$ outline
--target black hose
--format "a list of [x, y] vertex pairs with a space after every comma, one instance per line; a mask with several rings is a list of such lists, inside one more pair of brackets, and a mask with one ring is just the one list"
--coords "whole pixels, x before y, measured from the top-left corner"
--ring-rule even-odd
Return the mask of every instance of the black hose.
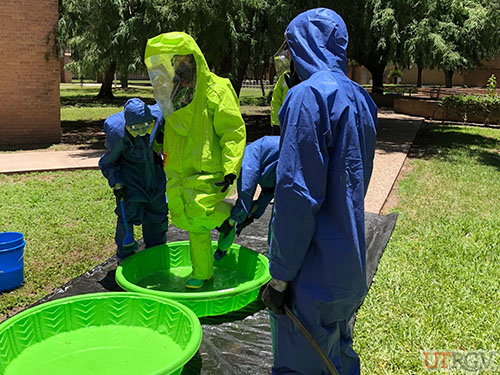
[[311, 344], [313, 348], [317, 353], [320, 357], [331, 373], [331, 375], [339, 375], [339, 374], [335, 367], [323, 350], [314, 338], [297, 317], [290, 309], [289, 307], [285, 306], [285, 310], [286, 314], [293, 322], [306, 338]]

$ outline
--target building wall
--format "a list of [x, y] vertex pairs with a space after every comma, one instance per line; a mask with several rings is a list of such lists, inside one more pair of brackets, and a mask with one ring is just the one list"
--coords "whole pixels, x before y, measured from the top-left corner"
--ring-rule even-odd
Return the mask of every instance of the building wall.
[[63, 56], [61, 57], [60, 58], [60, 82], [63, 83], [72, 83], [72, 73], [69, 71], [65, 69], [65, 65], [69, 63], [71, 60], [71, 53], [69, 52], [64, 52]]
[[[1, 0], [0, 5], [0, 133], [0, 146], [26, 146], [36, 144], [46, 144], [59, 142], [61, 133], [60, 128], [59, 75], [59, 59], [52, 53], [48, 59], [47, 54], [53, 50], [52, 44], [47, 45], [47, 38], [49, 33], [53, 32], [58, 20], [58, 0]], [[50, 40], [53, 44], [53, 35]]]
[[348, 67], [348, 77], [359, 84], [364, 85], [371, 84], [371, 74], [364, 66], [360, 66], [349, 64]]
[[[500, 87], [500, 57], [493, 60], [483, 62], [483, 66], [472, 70], [467, 70], [461, 73], [456, 71], [453, 76], [453, 85], [473, 87], [485, 87], [488, 79], [493, 73], [497, 78], [497, 87]], [[438, 69], [430, 70], [424, 69], [422, 73], [422, 85], [428, 85], [445, 86], [445, 81], [444, 72]], [[360, 84], [371, 84], [371, 73], [363, 66], [359, 66], [349, 65], [348, 70], [348, 77]], [[418, 72], [416, 65], [411, 68], [402, 70], [402, 84], [416, 84]], [[387, 77], [392, 68], [387, 66], [384, 83], [393, 83], [392, 79]]]
[[[473, 87], [485, 87], [488, 79], [493, 73], [497, 78], [497, 87], [500, 87], [500, 58], [497, 58], [490, 61], [484, 61], [482, 66], [472, 70], [465, 70], [463, 73], [455, 72], [453, 76], [453, 85]], [[422, 75], [422, 85], [445, 85], [445, 80], [443, 70], [428, 70], [424, 69]], [[415, 65], [409, 70], [403, 70], [403, 79], [402, 83], [411, 84], [416, 84], [417, 80], [417, 69]]]
[[497, 81], [497, 87], [500, 87], [500, 57], [495, 59], [488, 62], [483, 62], [483, 67], [473, 70], [469, 70], [464, 72], [464, 84], [470, 87], [485, 87], [489, 78], [490, 78], [492, 74], [495, 74]]
[[[428, 85], [445, 86], [445, 76], [443, 71], [436, 69], [432, 70], [424, 69], [422, 73], [422, 85]], [[402, 84], [417, 84], [418, 70], [416, 66], [413, 66], [410, 70], [406, 69], [402, 70]], [[464, 76], [459, 72], [454, 72], [452, 79], [453, 85], [464, 85]]]

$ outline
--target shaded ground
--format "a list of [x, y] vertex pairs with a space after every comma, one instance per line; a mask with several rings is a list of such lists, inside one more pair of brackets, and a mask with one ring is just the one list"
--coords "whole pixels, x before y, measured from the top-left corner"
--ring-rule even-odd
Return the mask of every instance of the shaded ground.
[[[104, 149], [105, 133], [102, 131], [103, 121], [61, 121], [61, 128], [62, 134], [60, 143], [51, 149], [63, 150], [84, 149]], [[269, 114], [264, 110], [252, 109], [251, 114], [244, 114], [243, 116], [247, 129], [247, 141], [251, 142], [265, 135], [279, 135], [278, 129], [274, 128], [270, 125]]]
[[[36, 145], [16, 146], [12, 149], [7, 146], [3, 147], [0, 151], [15, 151], [26, 150], [49, 151], [58, 151], [104, 149], [105, 134], [102, 130], [103, 120], [85, 120], [79, 119], [77, 120], [65, 120], [61, 121], [61, 140], [59, 144], [45, 145]], [[279, 128], [270, 125], [270, 108], [260, 106], [246, 105], [241, 107], [242, 114], [246, 125], [247, 133], [247, 142], [252, 142], [261, 137], [267, 135], [279, 135]], [[118, 97], [112, 100], [96, 103], [93, 96], [71, 95], [61, 97], [61, 108], [73, 107], [90, 108], [88, 109], [96, 108], [109, 107], [112, 111], [112, 107], [122, 107], [128, 98], [126, 97]], [[379, 113], [394, 113], [391, 109], [379, 108]], [[142, 98], [146, 103], [154, 104], [154, 99], [146, 97]], [[392, 146], [387, 145], [388, 152]]]
[[63, 121], [61, 124], [61, 141], [59, 145], [57, 145], [57, 149], [65, 150], [74, 149], [104, 149], [105, 133], [102, 131], [103, 121]]

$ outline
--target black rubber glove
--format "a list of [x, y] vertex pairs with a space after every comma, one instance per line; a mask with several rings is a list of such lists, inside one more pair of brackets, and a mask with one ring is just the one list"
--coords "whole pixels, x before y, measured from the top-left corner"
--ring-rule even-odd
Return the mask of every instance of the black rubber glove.
[[243, 222], [237, 224], [236, 229], [236, 235], [239, 236], [244, 228], [252, 223], [253, 223], [254, 219], [252, 216], [247, 216]]
[[221, 233], [225, 235], [229, 234], [233, 228], [233, 226], [229, 223], [229, 219], [227, 219], [218, 227], [215, 228]]
[[153, 152], [154, 162], [154, 164], [161, 165], [163, 165], [163, 160], [159, 153]]
[[285, 315], [285, 306], [288, 302], [287, 293], [287, 283], [280, 280], [272, 279], [266, 286], [261, 296], [262, 300], [266, 306], [275, 313], [279, 315]]
[[216, 182], [215, 185], [218, 186], [222, 186], [221, 192], [223, 193], [228, 189], [230, 185], [232, 185], [235, 179], [236, 179], [236, 175], [232, 174], [225, 175], [223, 181]]
[[126, 187], [120, 184], [115, 184], [117, 185], [113, 186], [113, 192], [118, 201], [126, 201], [127, 199]]

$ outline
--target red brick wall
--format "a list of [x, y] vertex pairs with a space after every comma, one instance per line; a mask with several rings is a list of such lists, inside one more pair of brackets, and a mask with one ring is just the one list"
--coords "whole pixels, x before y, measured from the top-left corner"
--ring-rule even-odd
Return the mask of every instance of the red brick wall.
[[[0, 0], [0, 146], [19, 146], [60, 142], [59, 68], [59, 59], [55, 58], [51, 45], [47, 45], [47, 37], [53, 30], [57, 23], [58, 17], [58, 0]], [[46, 56], [50, 49], [51, 57], [47, 61]]]
[[65, 65], [69, 63], [71, 60], [71, 55], [67, 55], [67, 53], [65, 53], [60, 59], [60, 82], [63, 83], [72, 83], [72, 73], [66, 70], [65, 69]]

